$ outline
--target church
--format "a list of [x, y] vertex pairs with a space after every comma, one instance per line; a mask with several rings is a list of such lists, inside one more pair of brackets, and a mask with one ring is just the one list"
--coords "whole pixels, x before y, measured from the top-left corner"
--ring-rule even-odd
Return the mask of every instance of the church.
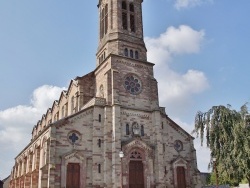
[[96, 57], [96, 69], [86, 75], [77, 77], [70, 82], [67, 91], [62, 91], [60, 98], [56, 100], [33, 128], [31, 142], [15, 157], [15, 164], [11, 173], [10, 188], [116, 188], [120, 187], [127, 188], [200, 188], [200, 173], [197, 167], [196, 151], [193, 142], [194, 138], [170, 118], [165, 112], [165, 108], [159, 106], [159, 101], [157, 81], [154, 77], [154, 64], [147, 61], [147, 51], [143, 37], [142, 6], [143, 0], [99, 0], [98, 4], [99, 16], [99, 42]]

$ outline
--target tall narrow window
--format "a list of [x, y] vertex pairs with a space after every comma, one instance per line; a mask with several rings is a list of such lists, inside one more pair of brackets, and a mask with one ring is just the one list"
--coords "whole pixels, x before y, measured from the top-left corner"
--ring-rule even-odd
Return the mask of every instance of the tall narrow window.
[[64, 109], [64, 105], [62, 108], [61, 114], [62, 113], [61, 115], [63, 119], [65, 113]]
[[74, 101], [74, 96], [72, 96], [71, 101], [71, 115], [74, 111], [74, 104], [75, 106]]
[[122, 1], [122, 26], [125, 31], [126, 29], [127, 31], [128, 27], [127, 21], [128, 23], [127, 14], [127, 5], [125, 1]]
[[105, 25], [104, 23], [105, 26], [105, 30], [104, 28], [105, 32], [104, 30], [105, 34], [107, 34], [108, 28], [108, 4], [106, 4], [105, 7], [105, 19], [104, 17]]
[[133, 58], [134, 58], [134, 55], [133, 50], [130, 50], [130, 57]]
[[98, 139], [98, 147], [101, 148], [101, 139]]
[[165, 142], [163, 145], [163, 152], [165, 152]]
[[126, 47], [124, 50], [124, 54], [127, 58], [128, 56], [128, 49]]
[[123, 10], [127, 10], [127, 5], [125, 1], [122, 1], [122, 8]]
[[134, 12], [134, 5], [131, 3], [130, 2], [129, 8], [130, 12]]
[[101, 173], [101, 164], [98, 164], [98, 173]]
[[163, 123], [162, 121], [162, 130], [164, 128]]
[[43, 159], [42, 165], [45, 165], [46, 164], [47, 150], [47, 142], [44, 142], [43, 149], [43, 157], [42, 161]]
[[79, 100], [78, 102], [79, 96], [76, 97], [75, 112], [78, 112], [78, 104]]
[[144, 136], [144, 127], [145, 126], [141, 125], [141, 136]]
[[101, 122], [101, 114], [99, 114], [98, 121]]
[[130, 133], [129, 128], [129, 124], [126, 124], [126, 135], [129, 135]]
[[131, 32], [135, 32], [135, 17], [132, 13], [130, 16], [130, 26]]
[[130, 17], [129, 15], [130, 19], [130, 28], [131, 32], [135, 32], [135, 18], [134, 11], [134, 7], [133, 3], [130, 3], [129, 5]]
[[101, 39], [102, 39], [104, 35], [104, 26], [105, 28], [104, 23], [105, 25], [104, 21], [105, 17], [104, 19], [105, 15], [104, 9], [102, 9], [101, 12], [101, 29], [100, 27], [101, 31], [101, 37], [100, 35]]
[[68, 103], [66, 103], [65, 106], [65, 114], [64, 112], [65, 116], [64, 114], [65, 117], [68, 116]]
[[122, 14], [122, 25], [124, 30], [127, 30], [128, 26], [127, 25], [127, 14], [128, 13], [124, 12]]
[[135, 51], [135, 59], [139, 59], [139, 56], [138, 51]]

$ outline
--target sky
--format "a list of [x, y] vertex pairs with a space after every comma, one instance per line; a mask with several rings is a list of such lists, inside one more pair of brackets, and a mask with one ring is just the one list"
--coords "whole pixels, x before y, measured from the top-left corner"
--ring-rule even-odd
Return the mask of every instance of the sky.
[[[250, 24], [249, 20], [250, 14], [250, 0], [237, 1], [233, 0], [143, 0], [143, 11], [144, 37], [148, 52], [148, 61], [155, 63], [154, 74], [158, 81], [160, 105], [166, 107], [166, 113], [189, 133], [194, 129], [194, 119], [197, 111], [206, 111], [215, 105], [224, 105], [231, 104], [234, 109], [239, 110], [240, 106], [250, 101], [250, 90], [248, 84], [250, 80], [249, 72], [250, 68]], [[95, 57], [98, 41], [98, 17], [97, 0], [44, 0], [40, 1], [28, 0], [0, 0], [0, 82], [1, 86], [0, 101], [0, 180], [8, 176], [14, 163], [14, 159], [30, 141], [32, 128], [46, 111], [59, 96], [62, 90], [67, 88], [71, 80], [78, 76], [82, 76], [95, 69]], [[194, 140], [199, 170], [203, 172], [208, 171], [208, 163], [210, 159], [210, 152], [205, 146], [201, 147], [199, 139]]]

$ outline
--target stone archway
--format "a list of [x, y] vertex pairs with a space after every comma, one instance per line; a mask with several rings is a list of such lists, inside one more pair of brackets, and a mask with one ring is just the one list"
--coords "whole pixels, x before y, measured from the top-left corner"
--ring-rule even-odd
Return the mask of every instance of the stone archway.
[[125, 144], [123, 144], [122, 149], [124, 153], [124, 157], [122, 160], [122, 165], [123, 169], [122, 176], [124, 181], [123, 182], [123, 187], [126, 188], [139, 188], [150, 187], [154, 187], [153, 168], [153, 148], [142, 141], [138, 139], [135, 139]]

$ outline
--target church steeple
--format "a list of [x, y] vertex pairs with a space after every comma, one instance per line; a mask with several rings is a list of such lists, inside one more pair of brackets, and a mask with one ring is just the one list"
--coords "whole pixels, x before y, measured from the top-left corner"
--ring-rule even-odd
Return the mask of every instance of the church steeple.
[[146, 49], [143, 38], [142, 8], [142, 4], [143, 0], [99, 0], [98, 8], [99, 10], [99, 43], [97, 53], [97, 66], [103, 62], [110, 54], [113, 54], [130, 58], [137, 59], [143, 61], [147, 61], [146, 54]]

